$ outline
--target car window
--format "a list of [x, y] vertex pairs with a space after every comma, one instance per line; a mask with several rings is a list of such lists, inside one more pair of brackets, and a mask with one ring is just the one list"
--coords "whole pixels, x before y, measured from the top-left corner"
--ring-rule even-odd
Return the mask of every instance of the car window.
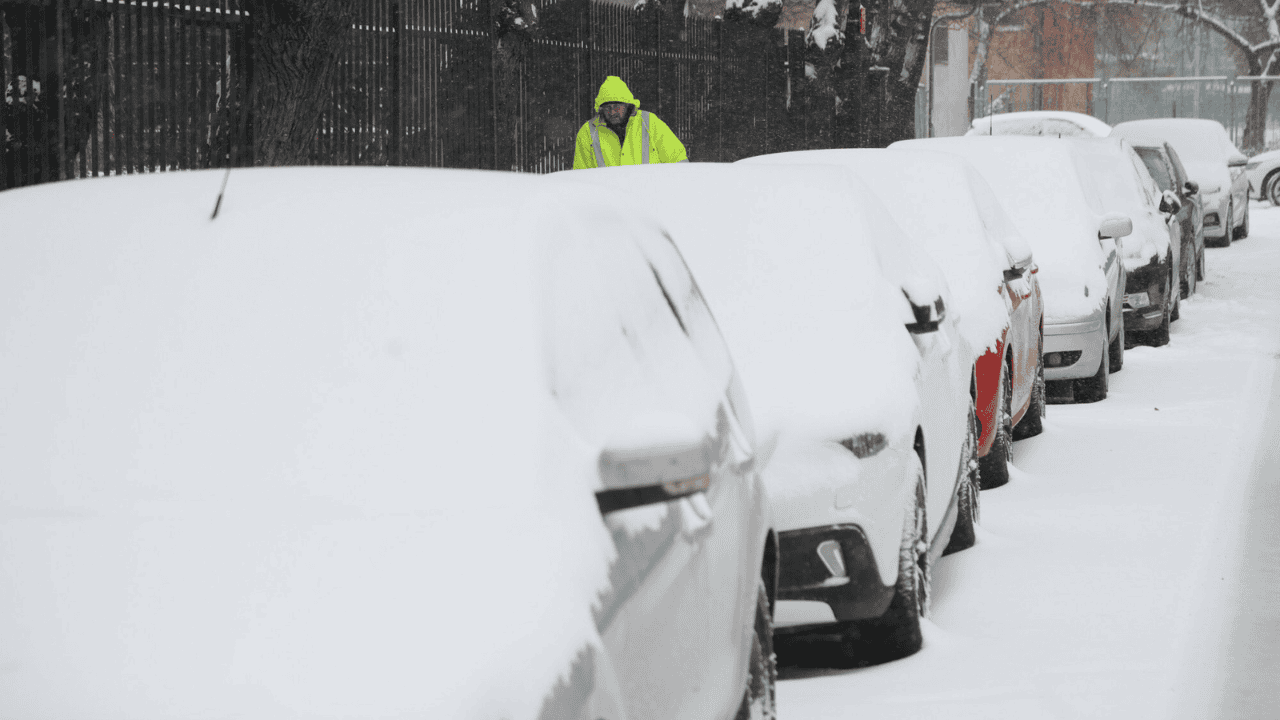
[[1148, 205], [1152, 207], [1158, 207], [1161, 200], [1161, 189], [1144, 163], [1131, 146], [1126, 146], [1125, 153], [1131, 164], [1136, 181], [1147, 199]]
[[1176, 151], [1171, 144], [1165, 143], [1164, 148], [1172, 168], [1174, 172], [1178, 188], [1182, 188], [1188, 180], [1188, 177], [1185, 168]]
[[1134, 149], [1147, 168], [1150, 174], [1162, 191], [1173, 189], [1175, 181], [1172, 170], [1167, 164], [1160, 149], [1151, 147], [1140, 147]]

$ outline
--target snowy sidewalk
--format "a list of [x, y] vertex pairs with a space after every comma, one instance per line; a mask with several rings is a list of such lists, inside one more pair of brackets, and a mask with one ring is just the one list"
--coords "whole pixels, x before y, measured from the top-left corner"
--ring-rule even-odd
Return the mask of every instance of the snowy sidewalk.
[[1231, 634], [1231, 605], [1241, 597], [1239, 550], [1245, 532], [1250, 473], [1270, 401], [1280, 332], [1280, 210], [1253, 205], [1253, 236], [1229, 248], [1207, 250], [1208, 279], [1195, 299], [1185, 301], [1169, 347], [1128, 350], [1123, 371], [1112, 376], [1111, 398], [1096, 405], [1050, 406], [1044, 435], [1015, 444], [1011, 484], [982, 494], [983, 525], [977, 548], [943, 559], [935, 569], [932, 611], [924, 651], [904, 661], [853, 671], [782, 670], [778, 712], [783, 719], [858, 718], [948, 719], [1135, 718], [1216, 717], [1221, 671], [1236, 672], [1223, 661]]

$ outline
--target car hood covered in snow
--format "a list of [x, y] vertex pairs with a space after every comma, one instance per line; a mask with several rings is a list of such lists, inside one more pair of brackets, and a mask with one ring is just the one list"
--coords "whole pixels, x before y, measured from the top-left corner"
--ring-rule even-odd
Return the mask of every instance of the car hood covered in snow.
[[1046, 322], [1065, 322], [1090, 315], [1105, 304], [1108, 286], [1102, 267], [1104, 259], [1097, 237], [1102, 211], [1099, 200], [1082, 185], [1070, 145], [1057, 139], [996, 136], [901, 141], [890, 147], [914, 150], [936, 150], [958, 154], [970, 161], [990, 184], [1008, 213], [1031, 246], [1038, 266], [1041, 286], [1044, 297]]
[[1102, 139], [1079, 139], [1071, 141], [1081, 161], [1082, 173], [1095, 188], [1104, 210], [1124, 213], [1132, 219], [1134, 232], [1120, 241], [1119, 246], [1128, 271], [1165, 256], [1170, 252], [1170, 229], [1157, 207], [1161, 197], [1158, 187], [1140, 158], [1136, 157], [1126, 142], [1117, 138]]
[[727, 341], [751, 401], [764, 447], [781, 432], [833, 443], [858, 432], [877, 431], [892, 436], [908, 432], [917, 403], [913, 375], [920, 355], [903, 326], [910, 314], [901, 290], [884, 279], [873, 237], [901, 232], [887, 214], [839, 168], [823, 166], [790, 167], [704, 164], [676, 164], [571, 171], [555, 175], [552, 180], [603, 186], [651, 211], [672, 236], [690, 268]]
[[549, 238], [539, 213], [573, 213], [572, 205], [539, 195], [533, 179], [457, 171], [370, 169], [292, 169], [233, 171], [218, 219], [210, 220], [222, 172], [180, 173], [56, 184], [0, 193], [5, 229], [0, 245], [0, 385], [0, 707], [23, 718], [404, 717], [427, 708], [440, 717], [537, 717], [547, 694], [585, 648], [599, 642], [591, 607], [607, 580], [612, 546], [583, 473], [595, 474], [593, 453], [564, 444], [541, 368], [535, 253]]

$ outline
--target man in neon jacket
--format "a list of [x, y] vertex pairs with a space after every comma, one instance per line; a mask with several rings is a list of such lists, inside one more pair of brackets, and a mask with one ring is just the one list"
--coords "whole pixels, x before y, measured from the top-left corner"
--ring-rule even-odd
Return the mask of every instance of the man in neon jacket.
[[608, 166], [680, 162], [687, 161], [686, 149], [668, 125], [652, 113], [640, 110], [640, 103], [618, 76], [608, 76], [601, 86], [595, 101], [596, 116], [587, 121], [578, 132], [575, 145], [574, 170]]

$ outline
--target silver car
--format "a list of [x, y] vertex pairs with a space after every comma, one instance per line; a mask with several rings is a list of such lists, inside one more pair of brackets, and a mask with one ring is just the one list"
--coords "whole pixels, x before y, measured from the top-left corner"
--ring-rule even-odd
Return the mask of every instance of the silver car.
[[465, 171], [298, 168], [230, 172], [195, 172], [54, 184], [0, 193], [0, 323], [5, 341], [0, 367], [0, 708], [22, 718], [328, 717], [567, 718], [719, 718], [771, 715], [773, 707], [771, 605], [775, 557], [746, 399], [717, 327], [675, 248], [659, 229], [588, 188], [570, 197], [543, 192], [535, 177]]

